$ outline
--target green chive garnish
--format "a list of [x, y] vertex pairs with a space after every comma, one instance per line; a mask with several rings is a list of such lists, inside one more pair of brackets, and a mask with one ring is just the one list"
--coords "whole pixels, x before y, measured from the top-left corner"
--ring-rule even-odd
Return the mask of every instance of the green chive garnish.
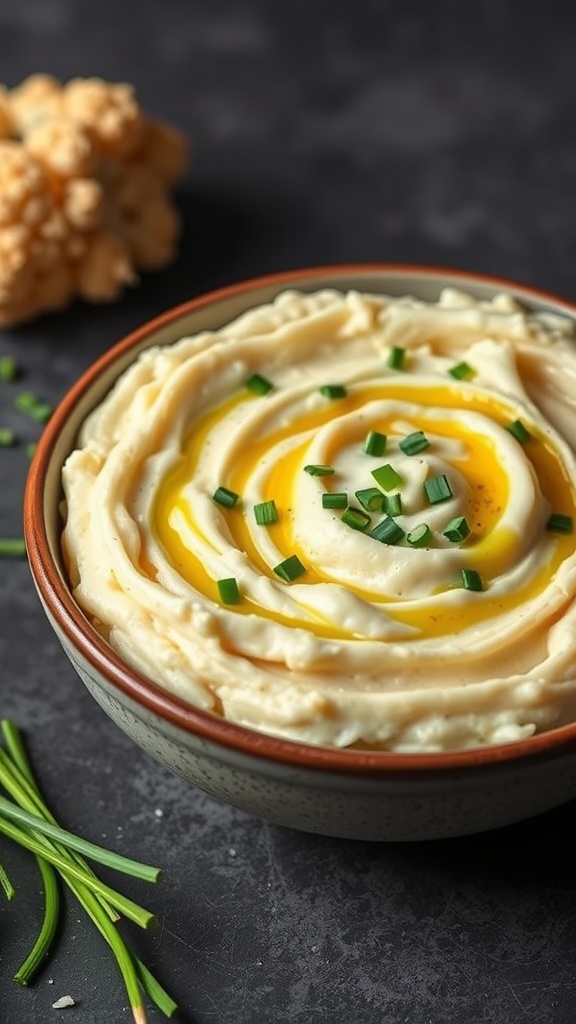
[[0, 557], [23, 557], [26, 553], [26, 548], [24, 538], [0, 538]]
[[387, 362], [388, 367], [398, 370], [403, 369], [405, 363], [406, 351], [404, 347], [393, 346], [390, 351]]
[[453, 496], [453, 493], [446, 475], [442, 474], [424, 481], [424, 489], [428, 500], [430, 504], [437, 504], [447, 500]]
[[335, 471], [333, 467], [321, 464], [309, 464], [304, 467], [304, 471], [310, 475], [315, 476], [322, 476], [333, 475]]
[[26, 452], [28, 459], [32, 459], [35, 453], [37, 446], [37, 442], [31, 442], [26, 445]]
[[391, 491], [401, 483], [402, 478], [397, 472], [391, 464], [386, 464], [373, 470], [371, 474], [378, 484], [386, 491]]
[[369, 431], [363, 443], [363, 452], [368, 455], [379, 457], [384, 453], [387, 442], [387, 436], [377, 431]]
[[336, 384], [329, 384], [320, 386], [319, 390], [322, 395], [330, 399], [336, 399], [345, 397], [347, 394], [347, 390], [345, 386]]
[[396, 545], [405, 535], [404, 530], [390, 517], [388, 516], [383, 519], [371, 530], [369, 535], [380, 542], [390, 545]]
[[360, 489], [355, 492], [355, 496], [366, 511], [380, 510], [383, 506], [383, 499], [384, 497], [381, 490], [374, 487]]
[[564, 534], [569, 534], [573, 532], [573, 520], [572, 516], [556, 513], [550, 515], [545, 527], [549, 531]]
[[451, 520], [443, 531], [443, 535], [451, 541], [455, 543], [460, 542], [466, 539], [470, 532], [470, 528], [465, 517], [460, 516]]
[[241, 599], [240, 593], [237, 582], [235, 578], [225, 578], [217, 581], [217, 585], [220, 597], [223, 603], [228, 604], [236, 604], [240, 603]]
[[399, 442], [399, 448], [407, 455], [412, 456], [417, 454], [428, 447], [430, 443], [423, 432], [424, 431], [417, 431], [408, 435]]
[[462, 586], [469, 591], [480, 592], [484, 589], [482, 580], [478, 572], [472, 569], [462, 568], [461, 573]]
[[274, 388], [272, 382], [262, 375], [258, 373], [253, 373], [245, 382], [245, 386], [253, 393], [257, 395], [264, 395]]
[[273, 571], [285, 582], [290, 583], [301, 575], [305, 573], [306, 569], [299, 559], [296, 555], [292, 555], [274, 567]]
[[9, 447], [13, 445], [16, 440], [16, 436], [13, 430], [9, 428], [0, 428], [0, 447]]
[[213, 494], [213, 500], [224, 507], [231, 508], [235, 506], [239, 499], [239, 495], [235, 492], [223, 486], [219, 486]]
[[5, 355], [0, 357], [0, 380], [4, 382], [10, 382], [15, 380], [19, 374], [19, 370], [16, 361], [12, 356]]
[[339, 509], [346, 508], [348, 504], [348, 496], [346, 492], [326, 492], [322, 494], [322, 507], [328, 509]]
[[371, 520], [370, 516], [362, 510], [350, 506], [343, 514], [340, 520], [352, 528], [359, 531], [365, 531], [370, 524]]
[[511, 433], [520, 444], [525, 444], [530, 440], [532, 436], [528, 430], [520, 420], [516, 419], [507, 425], [506, 429]]
[[254, 516], [257, 524], [267, 526], [277, 522], [278, 520], [278, 511], [274, 499], [271, 499], [254, 505]]
[[469, 380], [475, 376], [476, 372], [470, 365], [463, 361], [456, 364], [449, 369], [448, 372], [453, 378], [460, 380]]
[[410, 546], [415, 547], [430, 547], [432, 540], [432, 532], [429, 526], [425, 523], [421, 523], [408, 533], [406, 539]]
[[393, 494], [383, 496], [382, 507], [383, 511], [387, 513], [388, 515], [393, 517], [402, 514], [402, 497], [400, 493], [397, 492]]
[[15, 407], [29, 416], [29, 417], [37, 422], [44, 423], [49, 419], [53, 411], [53, 407], [49, 404], [41, 400], [33, 392], [21, 392], [14, 400]]

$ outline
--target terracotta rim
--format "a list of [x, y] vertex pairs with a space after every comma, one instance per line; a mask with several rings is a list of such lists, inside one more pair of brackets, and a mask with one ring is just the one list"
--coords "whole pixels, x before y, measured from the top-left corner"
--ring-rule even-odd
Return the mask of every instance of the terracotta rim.
[[257, 756], [274, 763], [357, 775], [411, 777], [417, 772], [467, 769], [494, 766], [502, 762], [514, 762], [527, 757], [553, 756], [576, 742], [576, 722], [515, 743], [446, 753], [408, 754], [345, 750], [319, 747], [273, 737], [219, 718], [184, 703], [124, 664], [91, 627], [63, 584], [51, 554], [43, 513], [44, 490], [54, 447], [61, 430], [78, 403], [103, 372], [127, 352], [175, 321], [203, 307], [268, 286], [286, 287], [296, 280], [352, 274], [390, 274], [426, 277], [450, 276], [459, 284], [483, 284], [497, 290], [508, 290], [528, 300], [552, 303], [576, 318], [576, 306], [561, 296], [513, 281], [480, 273], [430, 266], [370, 263], [314, 267], [271, 274], [218, 289], [172, 308], [141, 326], [110, 348], [84, 372], [63, 398], [44, 430], [29, 472], [24, 499], [24, 530], [32, 575], [47, 609], [62, 631], [90, 664], [114, 686], [143, 707], [185, 732], [242, 754]]

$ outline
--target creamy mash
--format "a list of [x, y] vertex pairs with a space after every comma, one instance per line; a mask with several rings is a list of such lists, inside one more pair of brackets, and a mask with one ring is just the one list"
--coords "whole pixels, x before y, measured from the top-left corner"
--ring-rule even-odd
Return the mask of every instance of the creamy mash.
[[191, 704], [264, 732], [320, 745], [367, 747], [400, 752], [437, 751], [514, 741], [576, 718], [576, 347], [569, 319], [526, 312], [506, 293], [484, 303], [455, 290], [445, 290], [434, 305], [413, 299], [324, 290], [311, 295], [290, 291], [221, 329], [145, 350], [87, 420], [63, 471], [66, 505], [64, 552], [77, 601], [112, 646], [152, 681]]

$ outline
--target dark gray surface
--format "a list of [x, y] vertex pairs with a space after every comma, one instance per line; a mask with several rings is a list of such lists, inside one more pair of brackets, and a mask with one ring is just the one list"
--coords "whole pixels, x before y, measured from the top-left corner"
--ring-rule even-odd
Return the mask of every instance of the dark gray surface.
[[[171, 118], [193, 139], [194, 168], [179, 195], [187, 226], [180, 259], [171, 271], [148, 279], [118, 306], [94, 310], [80, 304], [19, 331], [0, 333], [0, 349], [17, 353], [30, 388], [55, 401], [94, 357], [150, 315], [211, 287], [277, 269], [344, 261], [410, 261], [499, 273], [576, 297], [576, 103], [572, 5], [556, 3], [420, 3], [236, 0], [138, 0], [0, 0], [0, 74], [10, 86], [37, 69], [65, 77], [94, 74], [134, 83], [147, 111]], [[102, 713], [76, 679], [44, 618], [24, 563], [0, 564], [0, 713], [21, 723], [51, 802], [68, 827], [165, 868], [165, 880], [159, 889], [128, 881], [123, 888], [157, 912], [161, 926], [151, 935], [128, 929], [132, 942], [181, 1003], [183, 1021], [196, 1024], [285, 1022], [321, 1024], [573, 1024], [576, 958], [574, 805], [493, 835], [415, 846], [357, 844], [292, 833], [227, 808], [173, 778], [132, 745]], [[0, 901], [0, 1023], [13, 1024], [126, 1022], [129, 1015], [113, 959], [71, 900], [55, 957], [32, 989], [22, 991], [10, 979], [33, 937], [40, 901], [38, 882], [29, 859], [0, 838], [0, 852], [20, 886], [20, 898], [10, 905]], [[18, 532], [25, 463], [22, 449], [0, 454], [0, 533]], [[77, 1006], [56, 1012], [50, 1004], [67, 993]], [[11, 417], [9, 389], [0, 391], [3, 421]], [[22, 436], [32, 439], [34, 428], [13, 417]]]

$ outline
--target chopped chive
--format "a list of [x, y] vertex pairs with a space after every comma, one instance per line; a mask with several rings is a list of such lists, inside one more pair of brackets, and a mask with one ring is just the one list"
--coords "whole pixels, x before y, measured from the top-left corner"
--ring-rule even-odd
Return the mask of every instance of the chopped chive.
[[298, 577], [306, 572], [306, 568], [301, 562], [297, 555], [290, 556], [274, 567], [273, 571], [285, 582], [290, 583]]
[[484, 589], [482, 580], [478, 572], [472, 569], [462, 568], [461, 573], [462, 586], [469, 591], [480, 592]]
[[573, 518], [567, 515], [556, 513], [550, 515], [545, 527], [548, 531], [565, 534], [573, 533]]
[[8, 447], [13, 446], [16, 440], [16, 436], [13, 430], [9, 428], [0, 428], [0, 447]]
[[429, 446], [430, 442], [422, 431], [417, 431], [408, 435], [399, 442], [399, 448], [407, 455], [412, 456], [417, 454]]
[[37, 442], [31, 442], [26, 445], [26, 452], [28, 459], [32, 459], [35, 453], [37, 446]]
[[348, 504], [348, 496], [346, 492], [326, 492], [322, 494], [322, 507], [328, 509], [339, 509], [346, 508]]
[[451, 541], [456, 543], [464, 540], [470, 534], [470, 528], [465, 517], [460, 516], [452, 519], [443, 531], [443, 535]]
[[49, 419], [53, 411], [53, 407], [49, 404], [41, 400], [33, 392], [22, 392], [14, 399], [14, 404], [17, 409], [27, 414], [29, 417], [37, 422], [44, 423]]
[[309, 464], [304, 467], [304, 471], [310, 475], [315, 476], [322, 476], [333, 475], [335, 471], [333, 467], [321, 464]]
[[15, 359], [11, 356], [5, 355], [0, 357], [0, 380], [6, 382], [12, 382], [19, 376], [19, 369]]
[[355, 492], [356, 497], [364, 509], [368, 511], [380, 510], [383, 506], [383, 499], [384, 497], [381, 490], [374, 487], [360, 489]]
[[425, 523], [421, 523], [408, 533], [406, 539], [408, 543], [413, 547], [429, 547], [432, 540], [432, 532], [429, 526]]
[[266, 526], [278, 522], [278, 511], [274, 499], [271, 499], [254, 505], [254, 516], [257, 524]]
[[253, 373], [245, 382], [245, 386], [256, 395], [264, 395], [274, 388], [272, 382], [262, 375], [258, 373]]
[[217, 581], [217, 585], [220, 597], [223, 603], [228, 604], [237, 604], [241, 602], [241, 597], [237, 582], [235, 578], [225, 578]]
[[393, 346], [390, 351], [387, 362], [388, 367], [399, 370], [404, 368], [406, 353], [405, 347]]
[[390, 516], [396, 516], [402, 514], [402, 497], [400, 493], [397, 492], [393, 494], [383, 496], [382, 509]]
[[463, 361], [452, 366], [448, 371], [449, 374], [456, 379], [461, 380], [469, 380], [475, 376], [476, 372], [469, 364]]
[[528, 430], [520, 420], [517, 419], [506, 425], [506, 428], [515, 438], [520, 444], [525, 444], [530, 440], [532, 436]]
[[342, 522], [354, 529], [362, 532], [366, 530], [370, 524], [371, 520], [370, 515], [364, 511], [353, 507], [348, 507], [341, 517]]
[[213, 494], [213, 500], [224, 507], [230, 508], [234, 507], [239, 499], [239, 495], [235, 492], [223, 486], [219, 486]]
[[26, 555], [26, 548], [24, 538], [0, 538], [0, 557], [20, 557]]
[[389, 491], [398, 486], [401, 482], [402, 478], [397, 472], [391, 464], [385, 464], [373, 470], [371, 474], [379, 485], [385, 490]]
[[375, 456], [381, 456], [385, 450], [387, 442], [387, 436], [377, 431], [369, 431], [363, 443], [363, 452], [368, 455]]
[[390, 545], [395, 545], [405, 536], [405, 532], [391, 517], [387, 516], [378, 523], [370, 532], [370, 536], [383, 543]]
[[336, 384], [329, 384], [320, 386], [319, 390], [322, 395], [330, 399], [336, 399], [346, 397], [347, 393], [347, 390], [345, 386]]
[[449, 482], [445, 474], [441, 474], [424, 482], [424, 489], [428, 500], [430, 504], [437, 504], [447, 500], [453, 496]]

